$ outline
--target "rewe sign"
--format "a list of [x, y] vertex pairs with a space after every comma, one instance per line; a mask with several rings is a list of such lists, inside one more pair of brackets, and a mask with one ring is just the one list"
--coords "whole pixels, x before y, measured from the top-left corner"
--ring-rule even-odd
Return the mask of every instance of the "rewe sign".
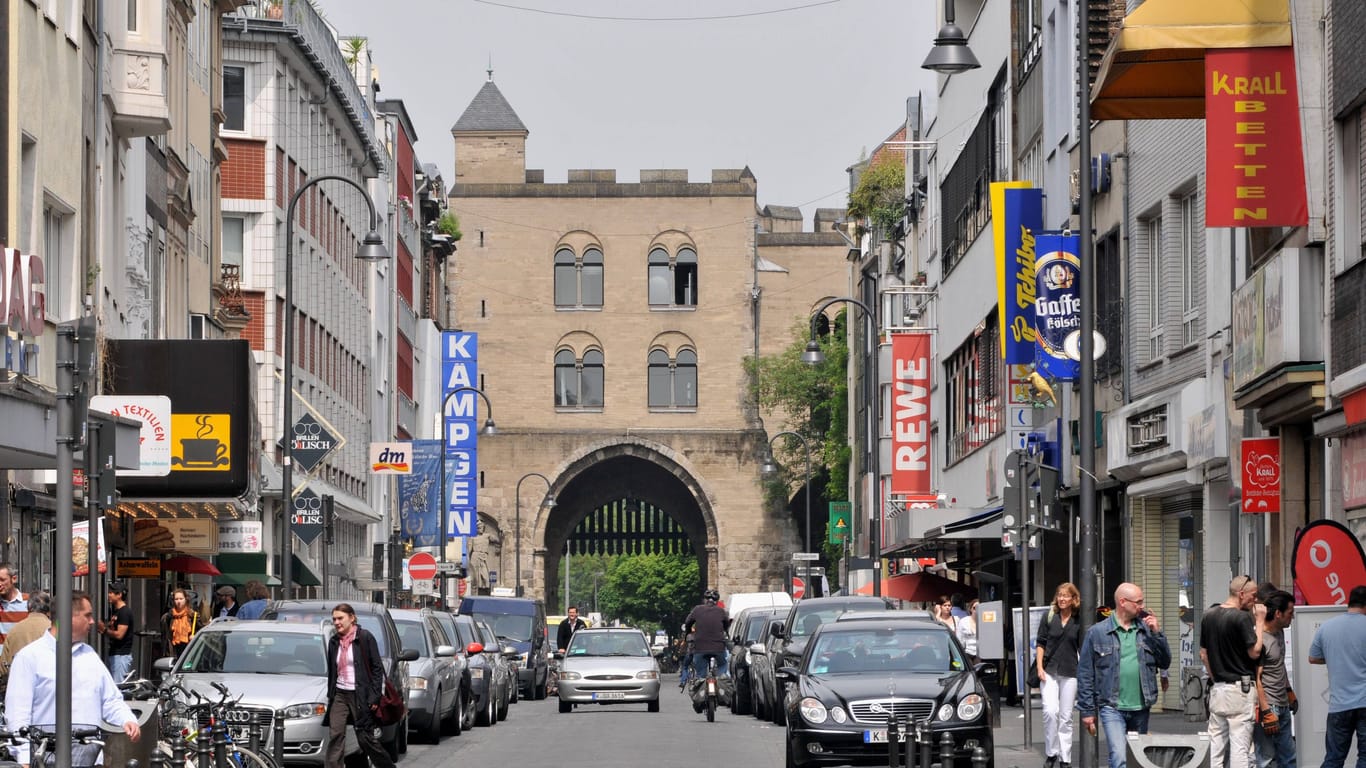
[[892, 455], [891, 492], [895, 494], [928, 495], [932, 493], [930, 441], [931, 338], [928, 332], [908, 332], [892, 334]]

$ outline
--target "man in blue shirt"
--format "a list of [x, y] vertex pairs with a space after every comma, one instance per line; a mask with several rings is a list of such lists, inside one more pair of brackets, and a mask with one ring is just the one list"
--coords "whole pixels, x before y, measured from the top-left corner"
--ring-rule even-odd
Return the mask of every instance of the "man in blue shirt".
[[1157, 700], [1157, 673], [1169, 666], [1171, 659], [1169, 646], [1155, 615], [1145, 610], [1143, 590], [1135, 584], [1123, 583], [1115, 592], [1116, 606], [1109, 619], [1094, 623], [1085, 635], [1079, 657], [1077, 680], [1077, 708], [1089, 733], [1095, 734], [1098, 718], [1107, 743], [1110, 768], [1126, 768], [1126, 732], [1147, 733], [1150, 709]]
[[[119, 726], [130, 739], [137, 740], [141, 734], [138, 723], [98, 653], [82, 640], [89, 636], [94, 620], [91, 601], [85, 593], [77, 592], [72, 595], [71, 631], [72, 635], [72, 725], [99, 725], [102, 721]], [[41, 637], [23, 648], [14, 658], [5, 703], [5, 715], [8, 727], [12, 732], [31, 725], [52, 727], [56, 722], [56, 661], [58, 624], [54, 615], [52, 628]], [[29, 761], [27, 744], [16, 747], [18, 762], [27, 765]]]
[[1330, 688], [1328, 713], [1325, 730], [1325, 756], [1321, 768], [1342, 768], [1351, 745], [1353, 733], [1357, 734], [1358, 768], [1366, 768], [1366, 706], [1366, 584], [1354, 587], [1349, 596], [1347, 613], [1329, 620], [1319, 627], [1312, 640], [1308, 656], [1309, 664], [1327, 664]]

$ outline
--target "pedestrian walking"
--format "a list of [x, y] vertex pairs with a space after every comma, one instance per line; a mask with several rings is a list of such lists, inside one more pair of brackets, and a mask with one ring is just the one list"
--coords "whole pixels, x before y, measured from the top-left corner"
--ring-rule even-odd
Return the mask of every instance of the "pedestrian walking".
[[950, 596], [944, 595], [937, 600], [934, 608], [933, 615], [936, 620], [948, 627], [951, 632], [955, 632], [957, 627], [957, 619], [953, 615], [953, 606]]
[[978, 631], [975, 616], [975, 612], [979, 602], [975, 597], [968, 602], [966, 607], [967, 615], [957, 619], [957, 626], [954, 631], [968, 658], [969, 663], [976, 664], [979, 656], [978, 643]]
[[172, 608], [161, 616], [161, 626], [165, 647], [171, 650], [171, 656], [178, 659], [196, 632], [199, 626], [199, 615], [190, 607], [188, 592], [183, 589], [175, 589], [172, 593]]
[[247, 601], [239, 606], [236, 616], [239, 620], [260, 619], [267, 608], [270, 595], [269, 589], [261, 582], [257, 580], [248, 580], [244, 586], [244, 592]]
[[30, 595], [26, 608], [27, 616], [12, 628], [0, 649], [0, 700], [2, 700], [7, 689], [10, 671], [15, 655], [24, 647], [40, 637], [50, 629], [51, 595], [47, 591], [38, 590]]
[[1097, 720], [1105, 732], [1110, 768], [1126, 768], [1126, 732], [1147, 733], [1150, 710], [1157, 698], [1157, 671], [1169, 667], [1171, 659], [1170, 648], [1155, 615], [1145, 610], [1143, 591], [1138, 585], [1123, 582], [1115, 592], [1116, 604], [1108, 619], [1092, 625], [1084, 636], [1077, 670], [1077, 701], [1083, 724], [1091, 734], [1096, 734]]
[[578, 615], [578, 607], [570, 606], [567, 611], [567, 617], [558, 624], [557, 635], [557, 649], [562, 655], [566, 651], [574, 633], [588, 626]]
[[329, 728], [329, 741], [326, 756], [326, 768], [343, 768], [347, 725], [352, 724], [361, 749], [376, 768], [394, 768], [394, 764], [379, 739], [381, 731], [376, 716], [385, 683], [385, 673], [377, 642], [373, 634], [358, 625], [354, 609], [349, 603], [340, 603], [332, 611], [334, 633], [328, 643], [328, 671], [327, 712], [324, 719]]
[[237, 589], [230, 585], [223, 585], [218, 588], [215, 593], [217, 597], [214, 608], [210, 614], [211, 618], [236, 617], [241, 605], [236, 601]]
[[1294, 615], [1294, 598], [1289, 592], [1275, 590], [1263, 600], [1266, 610], [1262, 655], [1257, 674], [1258, 714], [1254, 731], [1254, 741], [1258, 768], [1296, 768], [1297, 760], [1295, 743], [1291, 727], [1291, 717], [1297, 710], [1297, 701], [1288, 679], [1285, 663], [1284, 630], [1290, 626]]
[[1237, 576], [1230, 582], [1228, 599], [1202, 615], [1200, 630], [1200, 652], [1203, 665], [1211, 681], [1207, 727], [1210, 735], [1212, 765], [1222, 766], [1227, 758], [1229, 768], [1249, 768], [1255, 756], [1253, 734], [1257, 706], [1256, 675], [1263, 648], [1266, 606], [1255, 603], [1258, 585], [1249, 575]]
[[1080, 649], [1083, 641], [1080, 622], [1076, 620], [1076, 612], [1080, 605], [1079, 591], [1072, 582], [1058, 585], [1052, 607], [1045, 621], [1039, 628], [1035, 658], [1036, 670], [1039, 678], [1044, 722], [1046, 766], [1050, 768], [1071, 768], [1071, 757], [1073, 741], [1073, 714], [1076, 701], [1078, 664]]
[[14, 565], [8, 562], [0, 562], [0, 643], [3, 643], [6, 636], [14, 626], [26, 618], [28, 611], [27, 607], [29, 596], [21, 591], [18, 587], [18, 572]]
[[1342, 768], [1352, 743], [1352, 736], [1356, 733], [1357, 768], [1366, 768], [1366, 585], [1358, 585], [1351, 590], [1346, 614], [1332, 618], [1317, 629], [1310, 646], [1308, 660], [1310, 664], [1327, 664], [1329, 687], [1328, 715], [1325, 725], [1325, 756], [1321, 768]]
[[96, 630], [106, 638], [108, 655], [107, 662], [111, 675], [116, 682], [121, 682], [127, 678], [133, 667], [133, 645], [134, 637], [132, 627], [134, 615], [126, 601], [127, 593], [126, 585], [120, 581], [110, 581], [107, 588], [110, 616], [107, 621], [98, 622]]

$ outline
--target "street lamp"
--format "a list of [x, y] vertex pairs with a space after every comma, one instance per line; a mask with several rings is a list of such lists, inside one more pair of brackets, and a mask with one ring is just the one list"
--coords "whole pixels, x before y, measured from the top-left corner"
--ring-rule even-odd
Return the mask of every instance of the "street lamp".
[[967, 41], [962, 29], [955, 24], [954, 0], [944, 0], [945, 23], [940, 29], [934, 46], [922, 65], [923, 68], [950, 75], [979, 68], [980, 64], [967, 46]]
[[836, 297], [824, 301], [811, 315], [809, 341], [801, 357], [802, 361], [809, 365], [819, 365], [825, 358], [816, 339], [818, 330], [818, 320], [827, 308], [836, 303], [850, 304], [862, 310], [866, 325], [867, 340], [865, 382], [866, 395], [868, 448], [870, 456], [871, 483], [874, 500], [874, 508], [871, 515], [870, 548], [871, 563], [874, 573], [872, 588], [873, 596], [881, 596], [881, 549], [882, 499], [880, 480], [880, 463], [877, 424], [879, 401], [877, 393], [878, 323], [876, 313], [861, 301], [851, 297]]
[[[810, 446], [808, 440], [798, 432], [787, 430], [773, 435], [769, 440], [769, 450], [761, 469], [762, 474], [771, 475], [777, 474], [778, 468], [773, 457], [772, 448], [773, 442], [781, 437], [794, 437], [802, 444], [805, 456], [805, 469], [804, 486], [805, 510], [804, 553], [812, 553], [811, 526], [811, 455]], [[806, 589], [810, 589], [810, 578], [809, 561], [803, 560], [807, 584]]]
[[[440, 492], [439, 527], [439, 562], [447, 562], [448, 526], [447, 477], [446, 469], [447, 461], [447, 439], [445, 423], [445, 411], [452, 397], [463, 392], [473, 392], [483, 399], [489, 414], [480, 433], [491, 436], [497, 433], [496, 426], [492, 417], [492, 407], [487, 395], [478, 388], [466, 386], [462, 386], [447, 392], [443, 398], [441, 410], [441, 429], [442, 433], [439, 468]], [[447, 607], [447, 580], [444, 571], [439, 578], [440, 582], [439, 597], [443, 608]]]
[[284, 593], [289, 596], [293, 588], [292, 557], [292, 501], [293, 405], [292, 401], [293, 381], [294, 332], [295, 326], [293, 296], [293, 238], [295, 211], [298, 201], [309, 188], [324, 181], [339, 181], [358, 190], [367, 204], [370, 214], [370, 230], [364, 237], [355, 258], [369, 262], [388, 261], [389, 254], [378, 231], [380, 223], [375, 204], [366, 190], [356, 182], [344, 176], [328, 175], [314, 178], [301, 185], [291, 198], [287, 207], [284, 288], [284, 322], [282, 431], [282, 512], [284, 534], [282, 538], [282, 577]]
[[523, 588], [520, 576], [520, 545], [521, 541], [520, 520], [520, 490], [522, 482], [531, 477], [538, 477], [547, 484], [547, 491], [542, 503], [551, 508], [556, 506], [555, 496], [551, 492], [553, 485], [547, 477], [539, 473], [531, 472], [522, 476], [517, 483], [515, 494], [515, 519], [514, 526], [515, 546], [514, 579], [516, 593], [519, 597], [523, 595]]

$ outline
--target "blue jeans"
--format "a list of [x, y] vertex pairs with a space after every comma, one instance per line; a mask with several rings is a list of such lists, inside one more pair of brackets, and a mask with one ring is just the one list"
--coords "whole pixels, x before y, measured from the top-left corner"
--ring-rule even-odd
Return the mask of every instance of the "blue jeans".
[[688, 654], [683, 659], [679, 666], [680, 675], [679, 676], [679, 684], [680, 688], [684, 687], [691, 675], [693, 664], [693, 654]]
[[1257, 768], [1270, 768], [1275, 765], [1281, 768], [1297, 768], [1297, 759], [1295, 741], [1291, 733], [1291, 715], [1289, 706], [1270, 706], [1279, 718], [1279, 728], [1276, 735], [1268, 735], [1259, 723], [1254, 727], [1253, 736], [1256, 749]]
[[702, 652], [694, 654], [694, 673], [697, 678], [705, 678], [707, 674], [707, 660], [714, 657], [717, 661], [717, 676], [725, 676], [727, 673], [727, 654], [724, 651], [720, 652]]
[[1355, 732], [1357, 743], [1357, 768], [1366, 768], [1366, 707], [1329, 713], [1326, 720], [1325, 737], [1325, 755], [1321, 768], [1342, 768], [1351, 745], [1352, 736]]
[[1146, 734], [1148, 730], [1149, 710], [1123, 711], [1107, 706], [1101, 706], [1098, 717], [1100, 726], [1104, 733], [1108, 751], [1109, 768], [1126, 768], [1127, 756], [1127, 732]]
[[129, 655], [113, 655], [108, 658], [108, 667], [112, 676], [116, 683], [121, 682], [126, 678], [132, 669], [133, 663], [133, 658], [130, 653]]

